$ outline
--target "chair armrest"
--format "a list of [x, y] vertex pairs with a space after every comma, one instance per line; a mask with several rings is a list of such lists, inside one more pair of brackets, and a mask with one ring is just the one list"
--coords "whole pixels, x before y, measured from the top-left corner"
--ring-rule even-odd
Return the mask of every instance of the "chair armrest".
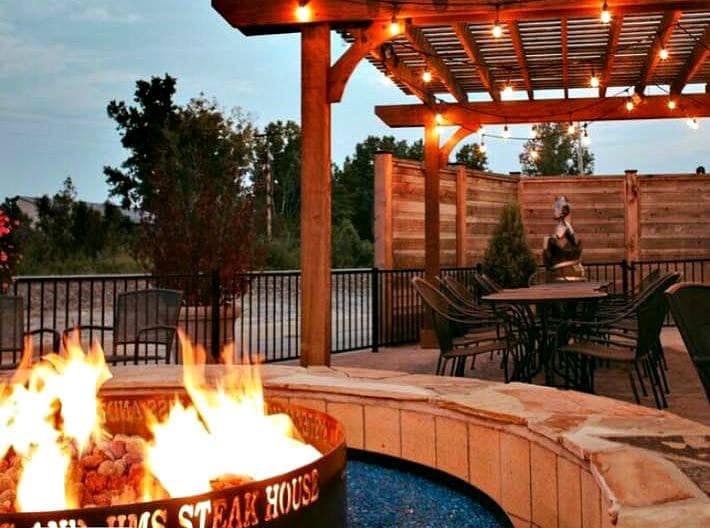
[[63, 330], [62, 334], [62, 338], [65, 338], [73, 332], [77, 331], [80, 333], [87, 330], [90, 331], [112, 331], [115, 329], [111, 326], [101, 325], [79, 325]]
[[28, 336], [48, 334], [52, 335], [53, 351], [58, 351], [61, 340], [60, 334], [56, 330], [48, 328], [38, 328], [25, 332], [24, 336]]
[[140, 328], [136, 335], [136, 341], [145, 333], [152, 331], [160, 330], [167, 331], [175, 333], [177, 330], [177, 326], [167, 325], [154, 325], [152, 326], [148, 326]]

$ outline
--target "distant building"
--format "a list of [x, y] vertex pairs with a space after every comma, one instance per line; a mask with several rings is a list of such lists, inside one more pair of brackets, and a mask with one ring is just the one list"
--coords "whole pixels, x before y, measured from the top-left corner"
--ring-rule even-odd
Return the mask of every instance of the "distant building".
[[[18, 207], [25, 216], [34, 224], [38, 221], [38, 202], [42, 199], [38, 197], [22, 196], [17, 196], [16, 198]], [[140, 212], [123, 208], [118, 208], [122, 215], [133, 223], [136, 224], [140, 223], [141, 219]], [[79, 200], [83, 203], [90, 209], [98, 212], [102, 215], [104, 215], [105, 209], [105, 203], [86, 202]]]

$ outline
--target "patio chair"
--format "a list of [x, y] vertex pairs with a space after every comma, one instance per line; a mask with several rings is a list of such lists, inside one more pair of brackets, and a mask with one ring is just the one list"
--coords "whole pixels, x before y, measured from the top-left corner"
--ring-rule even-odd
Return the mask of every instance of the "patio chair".
[[476, 287], [477, 300], [480, 300], [480, 297], [494, 293], [503, 290], [502, 286], [492, 279], [487, 274], [478, 271], [474, 271], [473, 276]]
[[[48, 328], [41, 328], [25, 331], [24, 306], [24, 298], [20, 296], [0, 295], [0, 369], [14, 369], [18, 365], [25, 347], [25, 339], [36, 335], [40, 335], [40, 345], [37, 349], [40, 355], [44, 355], [44, 347], [41, 342], [44, 334], [52, 335], [52, 344], [51, 353], [59, 350], [60, 339], [58, 331]], [[11, 360], [7, 358], [11, 354]]]
[[666, 292], [670, 310], [705, 390], [706, 397], [710, 402], [710, 285], [686, 283], [679, 283], [670, 287]]
[[[568, 321], [564, 323], [568, 331], [564, 335], [573, 337], [574, 343], [559, 346], [558, 351], [567, 366], [572, 365], [578, 377], [581, 389], [594, 393], [594, 374], [599, 361], [606, 361], [620, 364], [626, 368], [634, 398], [638, 404], [640, 400], [634, 377], [635, 372], [645, 396], [646, 392], [640, 368], [643, 368], [650, 383], [657, 408], [667, 407], [662, 378], [663, 372], [658, 355], [653, 351], [660, 340], [660, 333], [668, 308], [664, 295], [665, 290], [680, 279], [680, 273], [670, 273], [665, 276], [636, 300], [627, 310], [610, 319], [590, 321]], [[636, 332], [621, 332], [613, 325], [631, 316], [636, 317], [637, 327]], [[576, 357], [579, 361], [571, 361]]]
[[[464, 329], [469, 328], [477, 323], [475, 319], [459, 311], [442, 292], [423, 278], [416, 277], [412, 280], [413, 286], [431, 312], [435, 332], [440, 350], [440, 354], [437, 364], [436, 375], [445, 375], [447, 364], [451, 362], [450, 375], [464, 376], [466, 359], [493, 352], [501, 352], [505, 355], [509, 347], [508, 337], [499, 338], [495, 333], [472, 333], [466, 334]], [[507, 381], [507, 360], [505, 374]]]
[[174, 343], [180, 309], [183, 295], [181, 291], [165, 289], [147, 289], [122, 293], [117, 296], [114, 312], [113, 326], [95, 325], [83, 325], [65, 330], [65, 334], [77, 330], [81, 333], [86, 332], [107, 331], [113, 334], [113, 352], [106, 355], [106, 361], [111, 364], [146, 363], [150, 361], [170, 363], [172, 347]]

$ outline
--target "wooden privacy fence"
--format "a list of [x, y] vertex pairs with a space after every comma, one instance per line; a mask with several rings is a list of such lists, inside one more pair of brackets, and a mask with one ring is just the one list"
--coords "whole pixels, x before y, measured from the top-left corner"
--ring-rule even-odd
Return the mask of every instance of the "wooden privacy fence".
[[[500, 218], [501, 211], [507, 202], [514, 201], [520, 204], [528, 240], [537, 257], [541, 259], [543, 237], [554, 231], [555, 223], [551, 212], [557, 195], [566, 195], [572, 206], [571, 218], [576, 232], [583, 242], [583, 259], [586, 263], [628, 260], [670, 259], [710, 257], [710, 176], [690, 174], [660, 175], [640, 175], [629, 169], [623, 175], [532, 177], [497, 174], [467, 169], [460, 165], [451, 164], [440, 171], [440, 252], [441, 266], [470, 266], [482, 261], [488, 242]], [[375, 155], [375, 266], [387, 269], [420, 268], [424, 263], [424, 171], [420, 162], [397, 159], [384, 151]]]

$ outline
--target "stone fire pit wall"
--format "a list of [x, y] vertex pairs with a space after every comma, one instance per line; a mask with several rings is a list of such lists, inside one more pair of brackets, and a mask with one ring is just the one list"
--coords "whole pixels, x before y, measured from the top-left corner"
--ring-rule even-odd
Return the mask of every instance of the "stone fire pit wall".
[[[448, 378], [352, 368], [307, 368], [267, 365], [262, 370], [268, 398], [322, 410], [335, 416], [345, 427], [348, 446], [399, 457], [434, 467], [466, 480], [496, 500], [508, 514], [516, 527], [561, 528], [655, 527], [686, 528], [710, 526], [710, 428], [668, 413], [605, 398], [518, 383], [505, 384], [469, 379]], [[174, 367], [137, 368], [123, 367], [112, 369], [115, 377], [108, 384], [107, 390], [129, 384], [132, 388], [180, 385], [180, 370]]]

